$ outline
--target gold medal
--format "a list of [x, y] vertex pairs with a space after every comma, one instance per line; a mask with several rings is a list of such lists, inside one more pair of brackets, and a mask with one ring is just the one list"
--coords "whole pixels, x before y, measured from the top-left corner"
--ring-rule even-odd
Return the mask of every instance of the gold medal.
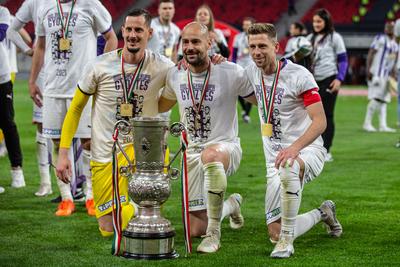
[[172, 57], [172, 52], [173, 52], [172, 48], [165, 48], [164, 53], [165, 51], [165, 56], [169, 58]]
[[133, 115], [133, 104], [128, 104], [124, 103], [120, 105], [120, 115], [124, 117], [132, 117]]
[[273, 133], [273, 125], [270, 123], [262, 123], [261, 128], [262, 136], [267, 137], [272, 137]]
[[70, 48], [70, 40], [65, 38], [60, 38], [59, 41], [59, 50], [62, 51], [68, 51]]
[[248, 48], [244, 48], [243, 53], [243, 54], [247, 55], [249, 52]]

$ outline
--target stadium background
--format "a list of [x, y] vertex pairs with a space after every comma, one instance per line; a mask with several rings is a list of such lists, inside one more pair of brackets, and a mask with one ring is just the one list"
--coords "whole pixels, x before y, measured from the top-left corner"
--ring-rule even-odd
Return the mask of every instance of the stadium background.
[[[140, 266], [302, 266], [310, 265], [317, 266], [400, 266], [400, 238], [398, 234], [400, 199], [398, 192], [400, 186], [398, 160], [400, 150], [394, 147], [398, 134], [383, 133], [369, 134], [362, 131], [361, 127], [367, 102], [366, 96], [339, 96], [336, 110], [337, 132], [333, 149], [335, 161], [326, 165], [321, 176], [305, 188], [301, 212], [320, 205], [323, 199], [334, 199], [338, 206], [338, 215], [344, 227], [344, 234], [341, 239], [331, 240], [319, 226], [296, 241], [296, 255], [289, 260], [277, 261], [267, 257], [273, 247], [268, 241], [263, 214], [265, 183], [264, 157], [262, 152], [257, 115], [253, 110], [251, 124], [240, 123], [240, 133], [244, 154], [239, 172], [230, 179], [228, 193], [240, 192], [245, 198], [243, 212], [246, 219], [245, 227], [237, 232], [230, 230], [228, 224], [223, 224], [222, 250], [213, 255], [199, 255], [195, 253], [187, 259], [183, 257], [175, 261], [153, 262], [130, 262], [110, 256], [111, 240], [99, 237], [95, 219], [87, 216], [83, 206], [77, 205], [77, 212], [68, 218], [58, 218], [53, 215], [57, 205], [49, 202], [55, 195], [39, 199], [33, 195], [39, 183], [35, 154], [34, 127], [30, 123], [32, 104], [27, 92], [27, 73], [30, 59], [19, 55], [20, 72], [15, 87], [16, 120], [20, 130], [27, 187], [19, 190], [12, 190], [9, 186], [8, 159], [0, 158], [0, 184], [6, 186], [6, 192], [0, 196], [0, 266], [124, 266], [133, 264]], [[343, 35], [349, 54], [349, 67], [344, 94], [350, 95], [354, 88], [364, 91], [366, 53], [374, 35], [382, 31], [385, 20], [400, 17], [400, 5], [398, 0], [355, 0], [351, 1], [313, 0], [295, 0], [295, 13], [286, 0], [257, 1], [253, 0], [241, 1], [214, 0], [208, 2], [217, 20], [227, 24], [233, 31], [223, 31], [231, 42], [235, 28], [239, 32], [242, 18], [250, 15], [258, 20], [275, 23], [279, 31], [279, 39], [283, 47], [287, 39], [287, 30], [291, 22], [301, 20], [311, 29], [310, 24], [313, 11], [317, 8], [325, 7], [332, 13], [336, 30]], [[102, 0], [113, 17], [115, 31], [120, 28], [124, 14], [133, 7], [149, 8], [152, 14], [157, 15], [157, 1], [135, 0]], [[183, 240], [180, 213], [179, 182], [173, 183], [173, 193], [163, 211], [177, 229], [176, 248], [183, 255]], [[178, 22], [193, 19], [196, 8], [205, 1], [175, 1], [176, 11], [174, 22]], [[14, 14], [23, 1], [19, 0], [0, 0]], [[388, 107], [388, 124], [394, 127], [396, 104], [394, 100]], [[177, 141], [171, 139], [171, 148], [176, 151]], [[175, 109], [171, 120], [178, 120], [178, 115]], [[27, 29], [33, 35], [33, 25], [28, 25]], [[199, 244], [196, 238], [194, 246]]]

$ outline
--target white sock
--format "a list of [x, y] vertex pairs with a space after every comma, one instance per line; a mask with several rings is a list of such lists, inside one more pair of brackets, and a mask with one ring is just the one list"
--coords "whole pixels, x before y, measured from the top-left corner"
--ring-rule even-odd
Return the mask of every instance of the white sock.
[[[70, 184], [66, 184], [60, 180], [61, 179], [56, 178], [57, 183], [60, 193], [62, 200], [66, 200], [68, 199], [73, 200]], [[71, 158], [71, 155], [72, 147], [69, 150], [69, 157], [71, 161], [72, 171], [73, 177], [74, 175], [74, 161], [73, 154]], [[58, 158], [58, 150], [56, 146], [54, 146], [53, 157], [54, 162], [56, 163]]]
[[297, 216], [296, 218], [296, 222], [294, 232], [294, 237], [295, 239], [300, 236], [307, 232], [315, 225], [321, 221], [321, 213], [318, 209], [314, 209], [308, 212]]
[[234, 208], [229, 200], [225, 200], [223, 204], [222, 214], [221, 219], [221, 221], [225, 218], [229, 216], [233, 213], [234, 209]]
[[387, 104], [385, 103], [381, 103], [378, 115], [380, 128], [387, 128]]
[[40, 176], [41, 180], [40, 181], [40, 185], [43, 186], [51, 186], [50, 166], [48, 150], [48, 139], [43, 136], [40, 132], [36, 132], [36, 143], [37, 147], [36, 148], [37, 158]]
[[372, 122], [373, 116], [379, 105], [379, 101], [378, 103], [377, 101], [373, 99], [371, 100], [370, 100], [367, 106], [367, 109], [364, 124], [368, 125], [372, 125]]
[[207, 209], [208, 223], [207, 232], [215, 229], [220, 230], [221, 221], [224, 199], [224, 195], [227, 185], [227, 180], [223, 164], [220, 162], [212, 162], [203, 165], [205, 186], [207, 194]]
[[85, 149], [83, 149], [82, 157], [83, 165], [83, 174], [85, 175], [86, 179], [86, 190], [85, 194], [86, 196], [86, 200], [93, 199], [92, 182], [91, 178], [90, 161], [90, 151]]
[[297, 216], [301, 201], [301, 196], [302, 190], [299, 175], [300, 170], [300, 166], [298, 162], [294, 161], [293, 167], [280, 167], [281, 191], [281, 222], [282, 220], [281, 229], [281, 238], [283, 237], [286, 239], [293, 240]]

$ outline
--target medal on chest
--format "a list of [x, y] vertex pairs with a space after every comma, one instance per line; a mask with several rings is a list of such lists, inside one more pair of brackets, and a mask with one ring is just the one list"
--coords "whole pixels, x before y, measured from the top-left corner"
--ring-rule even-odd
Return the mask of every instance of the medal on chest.
[[173, 57], [172, 56], [173, 49], [171, 48], [167, 47], [164, 49], [165, 55], [165, 56], [171, 58], [169, 57]]
[[62, 51], [68, 51], [70, 48], [70, 40], [65, 38], [60, 38], [59, 41], [59, 50]]
[[134, 97], [134, 88], [136, 87], [138, 80], [139, 77], [144, 64], [145, 58], [145, 54], [142, 59], [137, 66], [134, 73], [133, 72], [133, 77], [130, 82], [128, 85], [128, 83], [124, 67], [124, 59], [122, 51], [121, 53], [121, 70], [123, 95], [122, 102], [119, 109], [120, 111], [120, 115], [123, 117], [134, 117], [134, 111], [135, 107], [134, 106], [131, 102]]
[[277, 61], [276, 66], [274, 78], [269, 94], [269, 96], [267, 99], [267, 92], [266, 87], [264, 81], [263, 72], [262, 70], [260, 74], [261, 76], [261, 84], [262, 100], [261, 98], [262, 104], [262, 108], [264, 120], [262, 124], [261, 125], [261, 132], [262, 136], [267, 137], [272, 137], [273, 135], [273, 131], [272, 116], [273, 112], [275, 95], [281, 69], [281, 61]]
[[69, 40], [67, 36], [68, 36], [69, 29], [71, 18], [76, 1], [77, 0], [72, 0], [71, 8], [66, 19], [64, 21], [63, 11], [62, 6], [60, 0], [56, 0], [57, 4], [57, 9], [61, 22], [61, 37], [59, 40], [58, 47], [59, 51], [64, 52], [70, 50], [71, 46], [71, 40]]

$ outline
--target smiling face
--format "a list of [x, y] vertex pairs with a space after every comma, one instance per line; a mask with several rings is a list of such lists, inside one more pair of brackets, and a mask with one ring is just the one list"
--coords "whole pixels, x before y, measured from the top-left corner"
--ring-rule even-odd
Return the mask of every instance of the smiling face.
[[256, 65], [267, 73], [271, 66], [275, 66], [276, 54], [279, 49], [279, 43], [272, 39], [265, 32], [260, 34], [250, 34], [248, 38], [249, 48], [251, 56]]
[[124, 24], [121, 29], [122, 29], [122, 34], [124, 41], [124, 46], [129, 52], [134, 53], [138, 53], [139, 51], [144, 50], [147, 46], [148, 41], [152, 34], [152, 30], [146, 23], [145, 16], [127, 16]]
[[326, 26], [326, 24], [324, 20], [318, 15], [314, 15], [313, 18], [313, 28], [316, 33], [322, 33], [324, 30]]
[[211, 43], [208, 34], [208, 29], [204, 26], [195, 22], [188, 25], [183, 29], [182, 34], [182, 48], [184, 57], [186, 61], [190, 64], [194, 66], [199, 66], [204, 65], [207, 61], [208, 54], [207, 52], [211, 45]]

